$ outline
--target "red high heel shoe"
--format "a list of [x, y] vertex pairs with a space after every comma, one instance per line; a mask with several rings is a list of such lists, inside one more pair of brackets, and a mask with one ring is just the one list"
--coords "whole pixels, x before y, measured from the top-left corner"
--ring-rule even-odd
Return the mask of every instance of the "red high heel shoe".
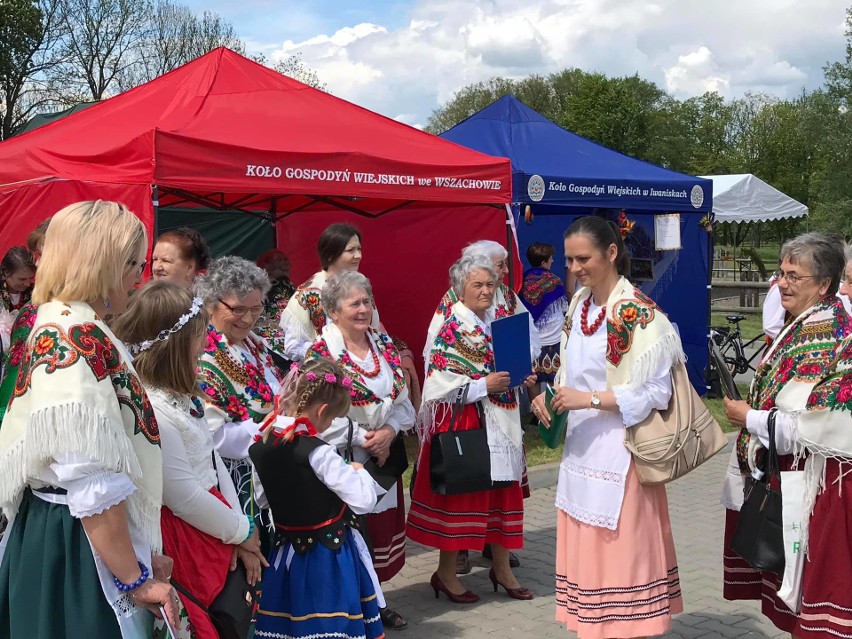
[[489, 578], [494, 588], [494, 592], [497, 592], [499, 586], [503, 587], [509, 597], [518, 600], [529, 600], [533, 599], [533, 595], [527, 588], [522, 587], [511, 589], [498, 581], [493, 568], [492, 567], [489, 573]]
[[435, 597], [439, 599], [439, 592], [443, 592], [451, 602], [462, 604], [471, 604], [479, 601], [480, 597], [471, 591], [468, 590], [459, 595], [452, 593], [444, 584], [436, 572], [431, 576], [430, 584], [435, 593]]

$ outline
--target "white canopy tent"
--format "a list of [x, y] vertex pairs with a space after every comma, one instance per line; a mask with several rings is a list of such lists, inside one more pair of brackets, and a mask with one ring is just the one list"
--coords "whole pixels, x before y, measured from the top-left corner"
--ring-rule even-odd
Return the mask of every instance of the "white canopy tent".
[[751, 174], [733, 174], [731, 175], [701, 176], [713, 180], [713, 212], [717, 222], [745, 222], [768, 221], [805, 216], [809, 213], [807, 207]]

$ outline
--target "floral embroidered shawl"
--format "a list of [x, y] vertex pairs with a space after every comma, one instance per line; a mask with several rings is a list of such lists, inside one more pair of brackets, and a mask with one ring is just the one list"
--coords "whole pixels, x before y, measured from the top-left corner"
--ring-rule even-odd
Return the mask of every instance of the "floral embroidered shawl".
[[281, 317], [295, 291], [295, 287], [289, 279], [285, 278], [280, 280], [273, 280], [270, 289], [265, 298], [264, 303], [264, 315], [262, 319], [277, 326], [280, 324]]
[[540, 268], [532, 268], [525, 272], [520, 296], [536, 324], [544, 313], [551, 305], [565, 297], [565, 290], [561, 280], [548, 269]]
[[9, 350], [6, 354], [5, 368], [0, 386], [0, 425], [2, 423], [8, 404], [11, 399], [19, 367], [26, 349], [26, 343], [35, 321], [38, 308], [29, 303], [20, 310], [11, 328], [10, 345]]
[[13, 303], [4, 278], [0, 277], [0, 306], [9, 312], [14, 312], [19, 310], [29, 303], [32, 295], [33, 287], [31, 286], [22, 293], [20, 295], [18, 303]]
[[351, 402], [352, 406], [349, 416], [361, 426], [369, 430], [381, 428], [385, 423], [394, 405], [410, 401], [398, 350], [390, 337], [382, 332], [372, 329], [368, 329], [368, 338], [373, 346], [392, 371], [393, 383], [391, 394], [386, 397], [378, 397], [368, 386], [366, 381], [356, 368], [347, 350], [340, 330], [333, 323], [323, 327], [322, 336], [306, 353], [305, 360], [320, 357], [335, 360], [352, 379]]
[[[290, 299], [281, 317], [281, 326], [288, 336], [294, 336], [304, 342], [313, 343], [318, 339], [322, 332], [323, 327], [327, 324], [327, 317], [321, 301], [321, 292], [328, 278], [327, 271], [320, 271], [298, 287]], [[378, 312], [374, 304], [371, 327], [377, 330], [381, 327]]]
[[[423, 390], [423, 402], [419, 419], [419, 433], [422, 441], [432, 436], [439, 412], [452, 410], [456, 392], [474, 380], [482, 379], [494, 370], [494, 356], [491, 337], [477, 320], [476, 315], [460, 302], [455, 302], [446, 320], [439, 326], [427, 360], [427, 370]], [[517, 396], [514, 388], [502, 393], [490, 393], [482, 401], [491, 459], [492, 481], [518, 481], [522, 476], [522, 433]]]
[[258, 423], [273, 409], [274, 394], [266, 380], [265, 370], [271, 369], [277, 379], [281, 381], [280, 373], [260, 338], [252, 333], [245, 339], [245, 346], [252, 357], [248, 357], [211, 325], [208, 330], [208, 344], [199, 360], [199, 383], [205, 401], [223, 411], [229, 420], [236, 422], [252, 420]]
[[126, 500], [129, 519], [154, 550], [161, 549], [160, 510], [162, 499], [162, 467], [159, 431], [152, 407], [123, 345], [88, 305], [80, 302], [65, 303], [53, 301], [39, 307], [33, 328], [25, 344], [13, 392], [0, 433], [0, 505], [9, 512], [15, 513], [29, 480], [42, 472], [62, 453], [82, 453], [99, 460], [106, 471], [125, 473], [137, 488]]
[[[800, 409], [811, 389], [825, 374], [830, 362], [835, 358], [839, 342], [852, 332], [852, 324], [840, 300], [834, 295], [825, 298], [807, 310], [784, 328], [765, 355], [758, 367], [751, 385], [747, 400], [751, 407], [758, 410], [769, 410], [776, 407], [784, 409]], [[737, 459], [742, 474], [750, 474], [748, 456], [752, 438], [746, 429], [742, 429], [737, 440]]]
[[[443, 324], [451, 315], [453, 307], [459, 300], [451, 287], [444, 295], [438, 305], [428, 327], [426, 341], [424, 346], [423, 357], [428, 366], [429, 357], [439, 330]], [[515, 293], [506, 285], [502, 283], [495, 291], [491, 311], [492, 319], [499, 319], [513, 315], [517, 312], [528, 312]]]

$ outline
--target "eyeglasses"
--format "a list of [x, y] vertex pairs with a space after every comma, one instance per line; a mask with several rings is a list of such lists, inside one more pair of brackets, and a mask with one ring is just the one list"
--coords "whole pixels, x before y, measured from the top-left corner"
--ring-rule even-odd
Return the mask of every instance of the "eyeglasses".
[[143, 273], [147, 264], [147, 259], [140, 262], [135, 260], [127, 262], [127, 266], [131, 267], [138, 266], [138, 270], [137, 274], [140, 275]]
[[241, 318], [250, 313], [252, 315], [256, 317], [260, 316], [263, 310], [263, 306], [259, 305], [250, 307], [242, 306], [232, 306], [223, 301], [221, 298], [217, 298], [220, 303], [224, 306], [236, 317]]
[[786, 279], [789, 284], [794, 285], [798, 284], [801, 280], [808, 279], [813, 279], [816, 277], [812, 275], [799, 275], [795, 273], [790, 273], [779, 270], [774, 272], [774, 277], [779, 281], [782, 279]]

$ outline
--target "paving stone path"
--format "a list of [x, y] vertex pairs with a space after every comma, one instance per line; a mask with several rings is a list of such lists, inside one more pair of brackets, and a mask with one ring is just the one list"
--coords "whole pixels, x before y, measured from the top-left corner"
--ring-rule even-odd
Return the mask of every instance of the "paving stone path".
[[[436, 600], [428, 582], [437, 564], [437, 552], [409, 542], [406, 567], [384, 588], [389, 604], [409, 619], [410, 627], [402, 631], [387, 630], [388, 639], [440, 639], [446, 637], [465, 639], [569, 639], [576, 636], [554, 621], [555, 604], [554, 595], [555, 495], [554, 468], [535, 470], [531, 475], [532, 484], [552, 484], [535, 490], [525, 504], [525, 548], [518, 552], [523, 566], [515, 571], [520, 583], [534, 591], [535, 600], [527, 602], [511, 600], [501, 591], [495, 594], [487, 577], [489, 564], [476, 553], [471, 553], [473, 572], [462, 579], [467, 586], [483, 598], [478, 604], [463, 606], [452, 604], [443, 595]], [[730, 451], [730, 447], [692, 473], [669, 486], [668, 493], [670, 510], [678, 556], [685, 611], [674, 619], [672, 631], [664, 637], [689, 639], [790, 637], [777, 629], [760, 614], [758, 602], [728, 602], [721, 598], [722, 569], [721, 554], [724, 512], [719, 502], [719, 491]]]

